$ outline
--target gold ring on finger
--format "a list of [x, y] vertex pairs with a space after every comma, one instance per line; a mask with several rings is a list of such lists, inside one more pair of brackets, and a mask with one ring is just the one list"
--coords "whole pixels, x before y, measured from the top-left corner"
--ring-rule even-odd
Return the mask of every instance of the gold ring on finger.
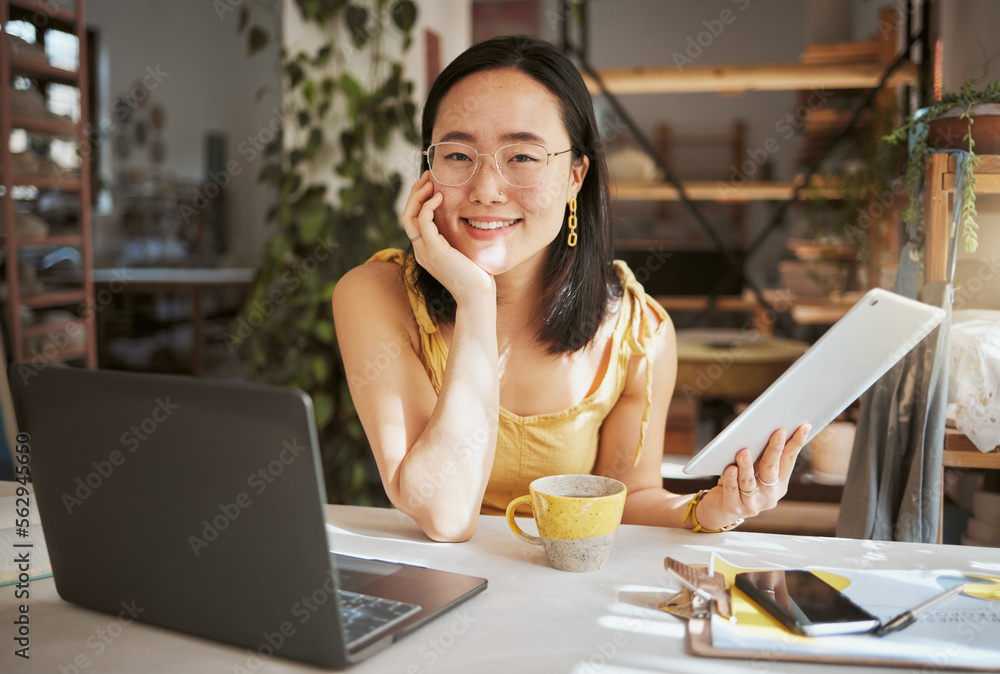
[[759, 492], [759, 486], [755, 486], [752, 490], [743, 490], [741, 487], [739, 490], [742, 495], [747, 496], [751, 496], [757, 492], [758, 490]]

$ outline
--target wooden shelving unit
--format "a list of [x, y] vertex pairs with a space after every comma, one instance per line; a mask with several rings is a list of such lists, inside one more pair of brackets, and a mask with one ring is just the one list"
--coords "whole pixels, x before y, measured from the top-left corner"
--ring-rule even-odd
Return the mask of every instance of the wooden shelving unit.
[[[893, 7], [884, 7], [880, 12], [879, 26], [885, 27], [867, 41], [807, 45], [798, 63], [781, 63], [671, 67], [645, 67], [602, 69], [596, 74], [613, 95], [643, 94], [738, 93], [753, 91], [787, 91], [842, 90], [846, 95], [878, 86], [886, 67], [894, 61], [898, 48], [898, 24]], [[791, 181], [744, 180], [681, 181], [685, 196], [692, 201], [737, 204], [759, 201], [786, 201], [794, 196], [800, 201], [818, 198], [834, 200], [843, 198], [843, 190], [836, 178], [823, 179], [814, 175], [807, 190], [800, 190], [802, 175]], [[851, 117], [851, 110], [804, 106], [809, 111], [803, 123], [799, 160], [804, 164], [824, 148]], [[796, 298], [788, 308], [797, 324], [831, 324], [840, 318], [851, 305], [849, 300], [818, 298]], [[612, 197], [621, 201], [677, 202], [681, 192], [671, 184], [663, 182], [620, 182], [612, 185]], [[873, 227], [869, 235], [869, 246], [873, 252], [868, 271], [873, 284], [878, 277], [881, 258], [895, 256], [890, 236]], [[895, 88], [916, 83], [919, 68], [913, 63], [902, 63], [888, 78], [877, 99], [882, 104], [895, 95]], [[715, 307], [723, 311], [757, 311], [760, 303], [747, 297], [725, 297], [716, 302]], [[708, 304], [703, 298], [685, 297], [657, 297], [670, 310], [700, 309]], [[585, 81], [593, 94], [601, 91], [595, 79], [585, 75]], [[861, 123], [871, 126], [873, 115], [861, 116]]]
[[53, 136], [76, 137], [79, 125], [73, 122], [11, 115], [10, 120], [10, 124], [11, 128], [19, 128], [28, 131], [39, 132], [49, 134]]
[[[610, 93], [617, 96], [649, 94], [678, 95], [692, 93], [730, 94], [757, 91], [863, 90], [877, 88], [887, 65], [895, 59], [897, 34], [893, 30], [866, 41], [816, 46], [803, 53], [800, 63], [666, 67], [642, 67], [599, 70], [597, 74]], [[840, 182], [812, 177], [807, 195], [802, 192], [802, 177], [789, 181], [747, 180], [739, 184], [732, 180], [681, 180], [684, 193], [689, 200], [722, 203], [740, 203], [824, 197], [830, 199], [843, 198]], [[780, 509], [787, 515], [773, 525], [775, 530], [793, 532], [804, 511], [818, 521], [822, 512], [824, 530], [807, 532], [833, 535], [843, 488], [794, 481]], [[779, 311], [788, 311], [797, 324], [831, 325], [844, 315], [856, 301], [856, 297], [796, 297], [786, 291], [765, 291], [762, 298]], [[799, 154], [800, 165], [812, 163], [801, 160], [820, 152], [850, 119], [850, 111], [812, 108], [803, 122], [802, 150]], [[693, 444], [698, 404], [675, 395], [668, 418], [665, 453], [689, 454]], [[613, 198], [622, 201], [677, 202], [681, 192], [671, 184], [660, 182], [620, 182], [611, 186]], [[716, 297], [714, 305], [717, 310], [749, 314], [752, 325], [764, 333], [773, 332], [774, 320], [750, 291], [741, 295]], [[709, 305], [707, 296], [655, 296], [669, 312], [703, 310]], [[888, 95], [893, 95], [892, 89], [916, 82], [918, 66], [906, 62], [887, 79]], [[671, 480], [665, 477], [664, 487], [681, 492], [714, 486], [714, 479], [697, 486], [687, 479]], [[585, 75], [587, 86], [594, 95], [602, 91], [596, 80]], [[651, 249], [658, 244], [654, 239], [646, 243]], [[802, 503], [814, 499], [823, 503]]]
[[[78, 68], [70, 71], [13, 53], [5, 31], [0, 36], [0, 183], [3, 187], [4, 247], [6, 270], [8, 323], [14, 359], [27, 362], [84, 361], [87, 367], [94, 368], [97, 364], [96, 336], [94, 315], [87, 305], [93, 296], [90, 208], [90, 183], [89, 164], [85, 159], [80, 162], [79, 175], [60, 176], [17, 174], [14, 170], [10, 142], [12, 131], [20, 128], [27, 132], [75, 140], [79, 149], [87, 142], [88, 59], [83, 0], [61, 4], [60, 8], [35, 0], [0, 0], [0, 24], [6, 27], [9, 20], [20, 20], [33, 24], [39, 32], [52, 29], [74, 34], [79, 38]], [[26, 238], [18, 234], [14, 192], [28, 186], [42, 192], [56, 190], [80, 196], [77, 232]], [[56, 248], [69, 245], [80, 252], [82, 278], [77, 288], [61, 288], [34, 294], [24, 294], [21, 281], [22, 253], [33, 248]], [[69, 85], [79, 90], [79, 122], [13, 114], [10, 94], [15, 76], [34, 80], [43, 92], [49, 84]], [[73, 309], [80, 314], [77, 318], [55, 321], [24, 322], [21, 307], [38, 310], [60, 307]], [[47, 341], [56, 347], [38, 349], [36, 340]], [[78, 333], [84, 334], [83, 346], [69, 338]]]
[[[791, 198], [801, 181], [748, 181], [739, 186], [719, 181], [689, 181], [682, 183], [687, 197], [695, 201], [709, 201], [721, 203], [743, 203], [753, 201], [786, 200]], [[612, 185], [613, 198], [629, 201], [638, 200], [675, 201], [681, 199], [678, 190], [670, 184], [655, 182], [622, 182]], [[840, 191], [835, 184], [824, 185], [815, 180], [810, 190], [812, 194], [833, 199], [839, 197]]]
[[[928, 161], [925, 183], [925, 236], [924, 283], [947, 280], [947, 252], [951, 224], [950, 219], [955, 192], [957, 161], [953, 156], [945, 154], [932, 154]], [[1000, 470], [1000, 447], [984, 453], [974, 446], [969, 438], [956, 429], [946, 429], [943, 459], [943, 466], [953, 468]], [[977, 195], [988, 194], [1000, 194], [1000, 155], [979, 155], [980, 162], [975, 170]], [[938, 543], [942, 541], [943, 533], [943, 520], [939, 528]], [[942, 489], [942, 510], [944, 498]]]
[[77, 81], [77, 72], [53, 67], [52, 66], [21, 58], [12, 55], [11, 62], [11, 71], [13, 75], [19, 75], [31, 78], [36, 78], [57, 83], [75, 86]]
[[[951, 154], [932, 154], [928, 161], [925, 186], [925, 283], [947, 280], [947, 254], [952, 201], [954, 197], [957, 168], [957, 161]], [[1000, 155], [978, 155], [980, 162], [975, 170], [976, 182], [976, 194], [1000, 194]]]
[[[885, 68], [895, 55], [897, 34], [894, 23], [883, 14], [882, 21], [893, 28], [872, 40], [824, 45], [810, 45], [802, 55], [800, 63], [788, 63], [688, 66], [682, 69], [674, 67], [644, 67], [601, 69], [597, 75], [613, 95], [708, 93], [730, 94], [754, 91], [808, 91], [817, 89], [840, 90], [872, 89], [878, 85]], [[800, 181], [783, 182], [749, 181], [739, 186], [723, 182], [692, 181], [683, 183], [685, 193], [694, 201], [741, 202], [789, 199]], [[616, 198], [624, 200], [679, 200], [678, 191], [671, 184], [653, 183], [622, 183], [615, 186]], [[804, 122], [806, 143], [810, 132], [826, 133], [841, 126], [850, 117], [847, 111], [818, 108], [809, 112], [809, 117]], [[885, 85], [889, 90], [914, 83], [919, 75], [916, 63], [902, 63], [887, 80]], [[814, 195], [835, 199], [840, 193], [835, 185], [819, 185], [819, 191], [812, 190]], [[584, 79], [592, 94], [602, 92], [597, 82], [585, 73]]]
[[1000, 445], [991, 451], [984, 453], [977, 448], [968, 437], [956, 429], [946, 429], [943, 465], [949, 467], [1000, 470]]
[[[778, 91], [824, 89], [871, 89], [878, 84], [884, 68], [879, 63], [778, 63], [774, 64], [757, 64], [688, 66], [681, 70], [675, 67], [641, 67], [606, 69], [599, 71], [598, 75], [610, 92], [617, 95], [632, 94], [729, 93], [742, 93], [750, 91]], [[917, 76], [917, 68], [912, 64], [904, 64], [886, 83], [894, 87], [911, 83]], [[584, 76], [585, 82], [592, 93], [600, 93], [600, 88], [592, 78]], [[861, 43], [868, 49], [870, 43]]]

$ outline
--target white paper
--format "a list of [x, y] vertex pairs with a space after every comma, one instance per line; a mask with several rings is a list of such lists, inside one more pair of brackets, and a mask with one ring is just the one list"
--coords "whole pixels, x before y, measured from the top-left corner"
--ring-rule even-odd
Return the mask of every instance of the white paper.
[[[934, 664], [937, 668], [997, 666], [1000, 661], [1000, 601], [958, 594], [925, 613], [911, 626], [883, 637], [868, 634], [806, 638], [783, 632], [780, 637], [730, 624], [714, 615], [712, 623], [712, 645], [719, 649], [748, 649], [761, 651], [763, 659], [770, 653], [799, 653], [810, 656], [848, 656]], [[878, 570], [858, 570], [810, 567], [814, 571], [825, 571], [842, 576], [852, 582], [842, 593], [884, 621], [890, 619], [951, 587], [955, 583], [948, 581], [963, 574], [953, 570], [890, 571]]]

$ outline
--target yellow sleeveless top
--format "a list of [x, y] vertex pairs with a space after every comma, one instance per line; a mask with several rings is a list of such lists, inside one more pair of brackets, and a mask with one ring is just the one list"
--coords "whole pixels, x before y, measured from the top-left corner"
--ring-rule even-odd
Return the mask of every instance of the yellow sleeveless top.
[[[539, 477], [560, 474], [590, 474], [595, 464], [599, 442], [601, 425], [623, 392], [630, 358], [634, 355], [644, 357], [646, 367], [646, 402], [640, 423], [640, 435], [634, 459], [637, 463], [643, 449], [652, 395], [652, 354], [643, 346], [659, 329], [651, 324], [644, 306], [650, 307], [659, 320], [659, 326], [666, 325], [667, 312], [647, 294], [624, 262], [616, 260], [614, 264], [623, 289], [621, 305], [612, 337], [612, 350], [607, 369], [599, 386], [582, 401], [561, 412], [520, 417], [500, 406], [498, 436], [494, 462], [481, 509], [482, 514], [503, 514], [508, 503], [516, 497], [529, 493], [528, 484]], [[421, 361], [436, 392], [440, 393], [448, 354], [448, 347], [412, 281], [416, 272], [415, 258], [400, 249], [387, 249], [373, 255], [367, 262], [392, 261], [403, 268], [411, 307], [418, 326], [421, 344]]]

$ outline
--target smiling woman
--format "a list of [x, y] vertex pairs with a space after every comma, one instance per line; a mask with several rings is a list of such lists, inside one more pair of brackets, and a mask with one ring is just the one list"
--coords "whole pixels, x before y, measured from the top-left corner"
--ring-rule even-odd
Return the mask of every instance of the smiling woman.
[[[342, 277], [332, 300], [338, 338], [353, 398], [391, 501], [435, 540], [465, 540], [474, 533], [479, 513], [499, 514], [538, 477], [569, 472], [613, 477], [628, 486], [623, 522], [692, 527], [696, 531], [724, 531], [776, 503], [784, 491], [808, 428], [787, 439], [776, 432], [755, 466], [744, 450], [712, 490], [688, 496], [663, 490], [660, 469], [666, 414], [676, 375], [676, 343], [670, 317], [645, 292], [624, 263], [612, 261], [607, 173], [590, 96], [576, 67], [547, 42], [514, 35], [476, 44], [451, 63], [434, 82], [425, 105], [422, 126], [424, 173], [413, 186], [401, 217], [412, 251], [386, 250]], [[403, 344], [393, 365], [366, 379], [366, 367], [390, 344]]]

